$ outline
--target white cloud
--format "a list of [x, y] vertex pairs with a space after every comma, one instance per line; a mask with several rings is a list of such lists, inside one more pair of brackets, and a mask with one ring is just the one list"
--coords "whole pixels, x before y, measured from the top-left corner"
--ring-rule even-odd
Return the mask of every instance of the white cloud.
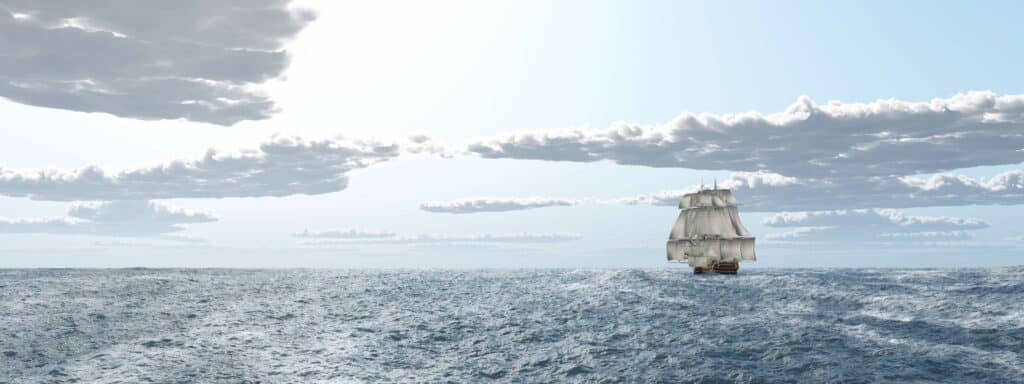
[[113, 172], [94, 166], [71, 171], [53, 170], [18, 171], [0, 168], [0, 195], [55, 201], [93, 200], [136, 200], [178, 198], [208, 198], [285, 196], [297, 194], [319, 194], [340, 191], [346, 188], [348, 181], [347, 172], [397, 157], [399, 153], [398, 145], [340, 139], [306, 140], [300, 138], [279, 136], [263, 143], [258, 149], [229, 152], [210, 150], [201, 159], [177, 160], [156, 166], [142, 167]]
[[891, 99], [865, 103], [831, 103], [820, 105], [803, 96], [783, 112], [765, 115], [755, 112], [726, 115], [684, 113], [666, 124], [649, 126], [621, 122], [602, 130], [567, 129], [517, 133], [471, 143], [467, 151], [486, 158], [508, 158], [587, 162], [607, 160], [621, 164], [713, 170], [764, 171], [804, 179], [841, 179], [849, 177], [886, 177], [933, 173], [974, 166], [1014, 164], [1024, 161], [1024, 95], [998, 96], [991, 92], [971, 92], [926, 102], [910, 102]]
[[294, 237], [309, 238], [347, 239], [371, 239], [392, 238], [397, 235], [392, 232], [374, 230], [352, 229], [330, 229], [332, 230], [316, 231], [305, 230], [293, 234]]
[[113, 248], [136, 248], [142, 250], [149, 250], [168, 249], [172, 250], [187, 249], [200, 249], [206, 251], [213, 249], [222, 247], [206, 239], [177, 234], [169, 234], [165, 235], [144, 237], [120, 237], [103, 239], [91, 242], [91, 246], [108, 249]]
[[570, 233], [501, 233], [497, 234], [456, 235], [434, 234], [427, 234], [405, 239], [396, 239], [399, 241], [419, 243], [458, 243], [463, 242], [486, 243], [548, 243], [572, 241], [581, 239], [582, 235]]
[[266, 119], [277, 110], [273, 101], [252, 86], [279, 76], [289, 64], [283, 43], [292, 38], [315, 17], [311, 11], [288, 8], [289, 0], [256, 0], [240, 2], [225, 0], [190, 0], [166, 2], [118, 2], [116, 6], [100, 1], [46, 2], [26, 0], [9, 0], [0, 5], [0, 45], [5, 53], [0, 58], [0, 96], [24, 104], [89, 112], [101, 112], [138, 119], [182, 119], [228, 125], [244, 120]]
[[212, 222], [218, 220], [211, 212], [195, 211], [167, 206], [159, 203], [147, 201], [110, 201], [108, 202], [93, 202], [75, 203], [70, 206], [67, 217], [35, 219], [0, 219], [0, 234], [23, 233], [96, 235], [101, 236], [153, 236], [184, 230], [183, 224], [188, 224]]
[[425, 211], [443, 213], [463, 214], [485, 212], [498, 212], [522, 210], [547, 207], [570, 206], [577, 204], [576, 200], [546, 197], [522, 197], [504, 198], [482, 197], [472, 197], [446, 201], [430, 201], [419, 204], [419, 208]]
[[[879, 208], [904, 208], [942, 206], [985, 205], [1005, 205], [1024, 204], [1024, 171], [1016, 170], [1002, 173], [987, 179], [976, 179], [960, 175], [944, 174], [920, 177], [854, 178], [843, 180], [805, 180], [764, 172], [736, 172], [717, 182], [719, 187], [731, 189], [739, 201], [744, 212], [766, 212]], [[547, 198], [465, 198], [449, 201], [435, 201], [420, 204], [421, 209], [434, 212], [463, 213], [505, 211], [550, 206], [576, 205], [591, 202], [610, 204], [676, 206], [683, 194], [696, 191], [699, 185], [692, 185], [683, 189], [609, 199], [583, 198], [569, 199]]]
[[[738, 172], [719, 182], [719, 187], [732, 189], [745, 211], [790, 211], [870, 208], [902, 208], [940, 206], [983, 205], [1011, 205], [1024, 203], [1024, 171], [1015, 170], [1002, 173], [987, 179], [975, 179], [960, 175], [940, 174], [924, 177], [895, 177], [799, 180], [795, 178], [763, 172]], [[626, 204], [676, 205], [683, 194], [698, 189], [695, 185], [682, 190], [657, 192], [650, 194], [621, 198], [614, 201]]]
[[[364, 244], [368, 243], [381, 244], [462, 243], [551, 243], [573, 241], [583, 238], [580, 234], [566, 233], [490, 233], [465, 235], [447, 234], [423, 234], [405, 237], [395, 235], [388, 232], [350, 229], [339, 231], [310, 232], [305, 231], [294, 234], [298, 237], [328, 238], [341, 241], [332, 241], [328, 242], [320, 241], [306, 242], [311, 245], [352, 244]], [[348, 237], [340, 236], [310, 236], [305, 234], [325, 234], [323, 233], [355, 234], [355, 236]], [[359, 234], [374, 234], [374, 236], [359, 236]]]
[[423, 132], [417, 132], [408, 136], [402, 151], [413, 154], [430, 154], [437, 155], [444, 158], [450, 158], [460, 153], [455, 149], [434, 141], [429, 135]]
[[983, 220], [941, 216], [908, 216], [899, 211], [888, 209], [875, 210], [859, 209], [857, 210], [844, 210], [801, 212], [783, 212], [772, 215], [761, 221], [764, 225], [774, 227], [840, 226], [854, 225], [865, 226], [872, 226], [886, 228], [892, 232], [912, 232], [966, 230], [974, 230], [988, 228], [989, 224]]
[[965, 231], [929, 231], [927, 232], [899, 233], [882, 233], [877, 236], [882, 238], [901, 239], [926, 240], [961, 240], [970, 239], [971, 235]]
[[159, 236], [159, 239], [171, 242], [178, 243], [183, 243], [201, 245], [210, 245], [210, 240], [205, 238], [197, 237], [185, 234], [175, 233], [173, 234], [167, 234]]
[[853, 242], [878, 241], [895, 242], [899, 241], [948, 240], [959, 240], [971, 238], [968, 232], [988, 228], [989, 224], [982, 220], [940, 216], [910, 216], [894, 210], [865, 210], [843, 210], [804, 212], [783, 212], [765, 218], [762, 222], [766, 227], [793, 228], [787, 231], [768, 234], [763, 237], [767, 240]]
[[146, 222], [175, 223], [195, 223], [216, 221], [216, 217], [211, 212], [203, 211], [196, 211], [168, 206], [163, 204], [147, 201], [111, 201], [109, 202], [80, 202], [72, 204], [68, 211], [68, 216], [74, 218], [92, 222], [114, 224], [133, 224], [142, 221]]

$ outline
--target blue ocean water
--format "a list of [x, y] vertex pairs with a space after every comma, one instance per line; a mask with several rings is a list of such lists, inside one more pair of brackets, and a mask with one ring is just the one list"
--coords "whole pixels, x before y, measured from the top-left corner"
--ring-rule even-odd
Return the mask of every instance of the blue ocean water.
[[738, 276], [695, 276], [682, 269], [644, 270], [386, 271], [356, 270], [0, 270], [0, 383], [125, 383], [432, 382], [982, 382], [1024, 382], [1024, 268], [952, 270], [741, 270]]

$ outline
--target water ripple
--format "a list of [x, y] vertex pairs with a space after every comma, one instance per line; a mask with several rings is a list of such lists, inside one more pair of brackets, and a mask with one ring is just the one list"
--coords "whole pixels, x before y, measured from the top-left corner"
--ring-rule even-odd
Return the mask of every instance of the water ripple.
[[0, 383], [143, 382], [264, 382], [675, 382], [698, 381], [753, 382], [1020, 382], [1024, 371], [1024, 268], [979, 270], [747, 270], [736, 276], [695, 276], [679, 270], [393, 271], [83, 270], [0, 270]]

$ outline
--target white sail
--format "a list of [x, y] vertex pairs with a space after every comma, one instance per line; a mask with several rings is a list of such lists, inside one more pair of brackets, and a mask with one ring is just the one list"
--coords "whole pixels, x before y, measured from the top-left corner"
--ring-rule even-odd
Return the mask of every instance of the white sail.
[[685, 222], [681, 229], [685, 238], [697, 238], [711, 236], [711, 237], [730, 238], [744, 237], [749, 236], [749, 233], [739, 220], [738, 212], [735, 206], [718, 208], [714, 207], [697, 208], [685, 210], [681, 212], [681, 216], [685, 217]]
[[668, 249], [668, 259], [674, 261], [689, 261], [691, 266], [703, 266], [710, 261], [752, 261], [756, 260], [754, 252], [754, 238], [737, 238], [735, 239], [702, 239], [669, 241], [667, 245]]
[[675, 242], [671, 241], [667, 243], [667, 259], [670, 261], [686, 261], [686, 256], [684, 251], [684, 247], [682, 242]]
[[737, 205], [738, 202], [728, 189], [718, 189], [716, 190], [704, 190], [697, 192], [684, 195], [681, 199], [679, 205], [679, 209], [685, 209], [703, 207], [724, 207]]
[[688, 262], [689, 266], [694, 267], [701, 267], [705, 268], [710, 267], [711, 260], [707, 257], [700, 256], [702, 257], [692, 257], [688, 258]]
[[704, 255], [703, 256], [707, 257], [713, 260], [717, 260], [720, 259], [721, 255], [720, 249], [721, 245], [720, 241], [717, 238], [712, 240], [708, 240], [700, 241], [702, 251]]
[[744, 239], [724, 239], [720, 241], [720, 259], [724, 261], [738, 261], [742, 259], [741, 250], [741, 243]]
[[670, 233], [669, 238], [671, 240], [675, 240], [685, 238], [686, 236], [685, 227], [686, 229], [686, 211], [681, 211]]
[[703, 257], [703, 252], [698, 241], [689, 240], [684, 242], [683, 247], [685, 255], [688, 258], [699, 257]]
[[742, 223], [739, 216], [736, 200], [729, 190], [715, 190], [701, 191], [684, 195], [679, 204], [681, 211], [670, 233], [667, 245], [667, 258], [672, 261], [687, 261], [690, 266], [708, 268], [716, 261], [749, 261], [756, 260], [754, 249], [754, 239]]
[[730, 220], [735, 230], [739, 237], [749, 237], [750, 235], [749, 231], [745, 227], [742, 223], [739, 216], [737, 207], [733, 206], [728, 209]]
[[741, 246], [741, 260], [747, 260], [754, 261], [756, 260], [755, 249], [755, 238], [746, 238], [740, 240]]

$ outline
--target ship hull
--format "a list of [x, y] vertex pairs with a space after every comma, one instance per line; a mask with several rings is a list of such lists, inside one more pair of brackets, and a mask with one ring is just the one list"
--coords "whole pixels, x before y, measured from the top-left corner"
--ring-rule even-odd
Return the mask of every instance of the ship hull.
[[733, 261], [729, 262], [725, 261], [721, 261], [715, 262], [709, 267], [694, 267], [694, 274], [703, 274], [710, 273], [732, 275], [737, 274], [739, 267], [739, 261]]

